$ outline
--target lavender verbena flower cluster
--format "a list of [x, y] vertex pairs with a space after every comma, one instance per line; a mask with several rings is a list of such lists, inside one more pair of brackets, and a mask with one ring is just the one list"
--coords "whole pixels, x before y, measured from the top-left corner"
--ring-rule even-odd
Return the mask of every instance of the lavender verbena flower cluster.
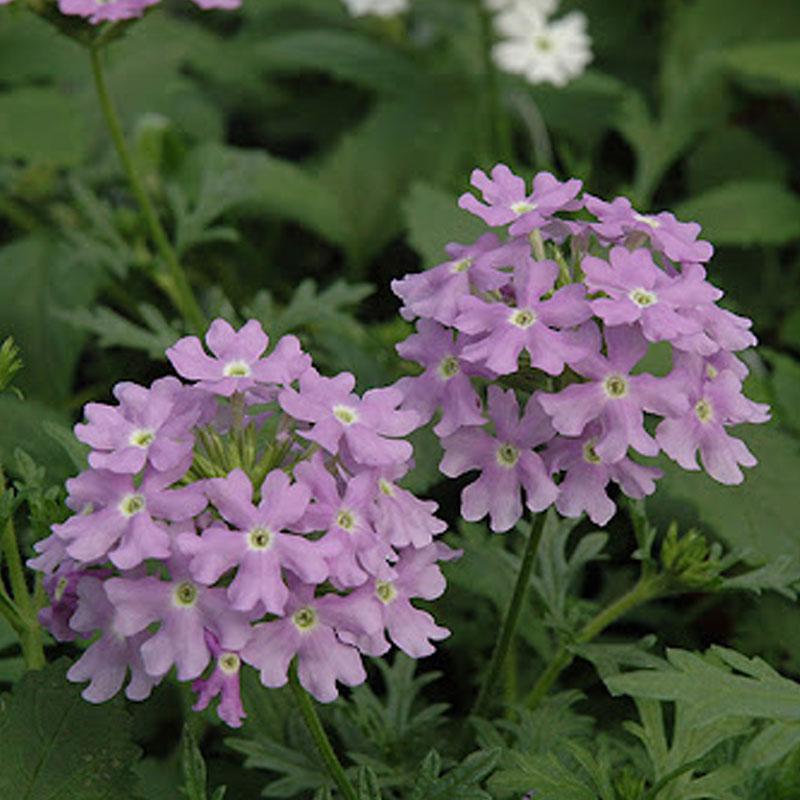
[[[58, 0], [58, 9], [62, 14], [84, 17], [92, 24], [98, 24], [109, 21], [117, 21], [138, 18], [150, 7], [159, 4], [162, 0]], [[232, 10], [241, 7], [241, 0], [191, 0], [194, 4], [205, 10], [216, 9]], [[10, 4], [13, 0], [0, 0], [0, 5]]]
[[337, 681], [353, 686], [366, 680], [361, 655], [383, 655], [392, 643], [413, 658], [429, 655], [448, 631], [411, 603], [412, 598], [434, 599], [443, 593], [446, 584], [437, 563], [459, 554], [433, 538], [447, 527], [435, 515], [436, 503], [419, 499], [396, 483], [408, 471], [413, 448], [403, 437], [419, 424], [416, 412], [398, 409], [403, 395], [395, 388], [373, 389], [358, 397], [350, 373], [321, 377], [294, 336], [284, 336], [266, 357], [269, 340], [256, 320], [237, 330], [218, 318], [205, 336], [211, 357], [196, 337], [184, 337], [166, 352], [174, 368], [189, 385], [172, 376], [158, 379], [149, 388], [122, 382], [113, 389], [119, 405], [88, 403], [76, 437], [91, 447], [89, 469], [67, 482], [69, 507], [76, 513], [38, 544], [30, 566], [45, 573], [51, 605], [41, 613], [42, 621], [59, 641], [97, 637], [67, 674], [72, 681], [89, 681], [83, 697], [97, 703], [116, 695], [130, 673], [126, 695], [140, 701], [174, 666], [179, 680], [193, 682], [199, 710], [220, 694], [218, 713], [229, 725], [238, 726], [244, 714], [239, 693], [239, 669], [243, 662], [257, 668], [266, 687], [285, 685], [290, 662], [296, 657], [300, 683], [321, 702], [337, 698]]
[[[398, 346], [399, 354], [423, 367], [422, 375], [400, 379], [404, 409], [418, 411], [426, 421], [441, 412], [434, 429], [445, 451], [439, 469], [451, 478], [476, 469], [481, 475], [462, 491], [462, 516], [471, 521], [489, 515], [493, 531], [507, 531], [521, 518], [523, 488], [527, 507], [537, 513], [553, 504], [561, 514], [574, 518], [585, 511], [596, 524], [606, 524], [616, 511], [606, 488], [613, 481], [632, 499], [651, 494], [662, 471], [631, 458], [631, 451], [650, 458], [662, 451], [687, 470], [698, 470], [697, 452], [708, 475], [727, 485], [742, 482], [741, 467], [757, 463], [745, 444], [726, 432], [732, 424], [766, 422], [769, 408], [745, 398], [741, 386], [749, 369], [734, 353], [755, 344], [750, 321], [716, 305], [723, 293], [707, 281], [704, 265], [714, 248], [698, 238], [700, 225], [680, 222], [669, 212], [640, 215], [623, 196], [607, 202], [584, 192], [579, 180], [560, 181], [545, 171], [534, 176], [532, 191], [502, 163], [488, 175], [476, 169], [471, 177], [484, 202], [466, 192], [458, 205], [506, 234], [486, 233], [471, 245], [448, 244], [449, 260], [433, 269], [392, 282], [393, 291], [403, 300], [402, 317], [417, 321], [416, 332]], [[654, 343], [668, 343], [672, 363], [666, 376], [648, 374], [641, 362]], [[527, 396], [521, 416], [517, 391]]]

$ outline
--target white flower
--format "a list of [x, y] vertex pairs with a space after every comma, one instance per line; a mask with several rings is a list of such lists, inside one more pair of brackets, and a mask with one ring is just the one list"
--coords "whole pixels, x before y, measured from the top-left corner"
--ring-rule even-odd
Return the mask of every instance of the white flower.
[[356, 16], [373, 15], [386, 17], [396, 15], [407, 10], [409, 6], [409, 0], [343, 0], [351, 15]]
[[580, 12], [572, 12], [557, 20], [550, 22], [537, 8], [537, 3], [524, 1], [515, 3], [498, 15], [495, 21], [498, 33], [504, 38], [493, 47], [493, 58], [500, 69], [523, 76], [531, 83], [549, 82], [560, 87], [581, 74], [592, 59], [591, 41], [586, 31], [586, 16]]
[[559, 0], [484, 0], [484, 4], [487, 9], [491, 11], [500, 11], [511, 8], [513, 6], [524, 6], [544, 16], [548, 16], [556, 10]]

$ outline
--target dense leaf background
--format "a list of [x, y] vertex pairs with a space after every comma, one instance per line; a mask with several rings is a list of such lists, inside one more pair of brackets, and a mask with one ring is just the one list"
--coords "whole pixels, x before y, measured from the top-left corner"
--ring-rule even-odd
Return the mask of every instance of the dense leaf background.
[[[800, 7], [795, 0], [711, 0], [564, 2], [587, 13], [596, 56], [588, 72], [561, 90], [500, 76], [500, 107], [512, 137], [498, 149], [484, 64], [479, 5], [471, 0], [415, 0], [405, 20], [352, 19], [337, 0], [246, 0], [238, 13], [205, 13], [178, 1], [163, 3], [104, 52], [109, 81], [139, 168], [208, 316], [259, 320], [272, 337], [296, 332], [324, 370], [352, 370], [362, 389], [392, 382], [407, 370], [392, 349], [411, 329], [399, 317], [389, 280], [439, 263], [445, 243], [471, 241], [482, 228], [455, 205], [472, 169], [505, 160], [523, 175], [543, 169], [581, 178], [593, 195], [628, 195], [642, 212], [666, 209], [700, 222], [716, 249], [708, 277], [726, 291], [725, 306], [753, 318], [761, 346], [748, 355], [750, 396], [773, 405], [770, 425], [741, 433], [761, 462], [740, 487], [725, 487], [664, 462], [666, 476], [645, 508], [620, 513], [603, 534], [589, 525], [548, 522], [504, 692], [509, 706], [524, 697], [545, 665], [594, 613], [633, 584], [639, 563], [656, 560], [667, 526], [695, 527], [730, 557], [717, 584], [640, 607], [591, 645], [575, 643], [557, 692], [535, 710], [466, 721], [519, 562], [525, 529], [500, 537], [458, 520], [458, 487], [441, 479], [436, 441], [425, 431], [416, 436], [417, 466], [407, 485], [436, 498], [465, 557], [447, 567], [449, 590], [433, 611], [453, 633], [435, 656], [416, 665], [404, 657], [370, 663], [370, 681], [320, 712], [363, 800], [516, 798], [534, 789], [536, 800], [800, 799], [800, 623], [795, 592], [800, 575], [800, 257]], [[0, 342], [12, 334], [25, 365], [0, 399], [0, 460], [25, 555], [61, 512], [59, 489], [82, 455], [68, 432], [88, 400], [107, 401], [117, 380], [149, 381], [166, 371], [163, 350], [188, 329], [153, 279], [161, 267], [107, 136], [94, 94], [85, 50], [18, 4], [0, 9]], [[338, 798], [290, 697], [245, 678], [246, 725], [233, 735], [210, 712], [192, 714], [189, 689], [168, 680], [145, 705], [120, 700], [92, 708], [63, 677], [79, 647], [48, 642], [46, 671], [25, 674], [15, 632], [0, 620], [0, 796], [35, 798], [275, 797]]]

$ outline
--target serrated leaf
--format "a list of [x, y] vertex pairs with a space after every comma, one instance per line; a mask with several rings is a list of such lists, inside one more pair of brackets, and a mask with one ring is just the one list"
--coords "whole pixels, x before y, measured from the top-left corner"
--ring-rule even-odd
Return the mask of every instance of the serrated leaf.
[[741, 246], [782, 244], [800, 236], [800, 198], [779, 184], [756, 180], [731, 181], [680, 204], [674, 211], [679, 218], [697, 221], [703, 226], [705, 238], [719, 245], [737, 245]]
[[748, 659], [735, 651], [715, 646], [704, 656], [681, 650], [673, 649], [667, 651], [668, 662], [659, 669], [638, 670], [606, 678], [605, 683], [613, 695], [628, 694], [636, 698], [647, 698], [681, 703], [686, 711], [685, 725], [689, 728], [731, 718], [753, 718], [791, 721], [800, 720], [800, 685], [781, 676], [759, 658]]
[[795, 556], [800, 544], [800, 533], [796, 521], [800, 515], [800, 498], [795, 490], [795, 476], [800, 473], [800, 442], [770, 426], [760, 425], [737, 428], [732, 434], [745, 441], [759, 461], [758, 466], [746, 471], [745, 482], [739, 486], [725, 486], [714, 481], [705, 474], [687, 472], [665, 459], [659, 464], [666, 471], [658, 492], [646, 501], [651, 518], [667, 524], [673, 519], [678, 519], [681, 529], [696, 527], [709, 529], [726, 542], [732, 549], [743, 552], [746, 562], [758, 565], [788, 555]]
[[409, 795], [407, 800], [483, 800], [492, 797], [479, 786], [494, 770], [499, 760], [502, 750], [496, 749], [487, 751], [478, 751], [468, 756], [459, 764], [448, 771], [444, 775], [438, 776], [440, 765], [437, 755], [429, 754], [424, 761], [419, 775]]
[[420, 181], [413, 184], [408, 195], [403, 204], [403, 210], [410, 244], [420, 255], [426, 268], [431, 267], [448, 259], [444, 249], [445, 245], [451, 242], [470, 244], [486, 231], [486, 226], [482, 221], [458, 207], [456, 196], [425, 182]]
[[491, 779], [490, 786], [494, 792], [535, 792], [534, 797], [538, 800], [598, 800], [597, 788], [583, 770], [576, 770], [573, 765], [567, 766], [554, 753], [544, 754], [534, 754], [511, 751], [498, 771]]
[[131, 797], [131, 765], [138, 758], [139, 748], [131, 742], [131, 719], [118, 704], [93, 705], [81, 699], [79, 688], [66, 681], [67, 661], [61, 660], [38, 672], [30, 672], [17, 684], [4, 707], [0, 706], [0, 739], [3, 743], [3, 757], [0, 761], [0, 797], [23, 797], [29, 800], [110, 800]]
[[357, 794], [357, 800], [382, 800], [382, 796], [378, 779], [374, 771], [368, 767], [363, 766], [358, 769], [356, 786]]
[[137, 308], [147, 327], [138, 325], [110, 308], [101, 306], [92, 310], [85, 308], [62, 312], [59, 316], [73, 326], [97, 334], [99, 343], [103, 347], [124, 347], [145, 351], [153, 360], [166, 360], [165, 352], [182, 334], [168, 322], [159, 310], [152, 306], [143, 303]]

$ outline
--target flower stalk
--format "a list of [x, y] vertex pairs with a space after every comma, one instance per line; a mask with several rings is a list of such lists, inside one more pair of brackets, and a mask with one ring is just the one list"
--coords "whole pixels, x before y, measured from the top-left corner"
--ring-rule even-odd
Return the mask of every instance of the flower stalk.
[[[670, 581], [668, 575], [662, 574], [643, 574], [635, 585], [627, 592], [601, 611], [585, 625], [572, 641], [573, 645], [585, 644], [591, 641], [617, 620], [635, 608], [661, 596], [668, 592]], [[553, 659], [539, 678], [525, 700], [525, 705], [531, 710], [537, 708], [561, 674], [572, 662], [574, 656], [566, 644], [562, 644]]]
[[133, 158], [127, 145], [120, 120], [110, 95], [101, 60], [101, 48], [93, 44], [89, 49], [95, 87], [102, 112], [119, 158], [153, 241], [167, 269], [167, 274], [159, 277], [158, 282], [191, 328], [198, 332], [206, 328], [206, 319], [196, 299], [183, 269], [156, 212], [134, 163]]
[[500, 632], [491, 659], [490, 664], [471, 713], [472, 715], [479, 716], [486, 711], [493, 695], [495, 687], [509, 654], [524, 600], [529, 586], [531, 573], [542, 534], [546, 515], [540, 513], [534, 520], [524, 553], [510, 603], [503, 621]]
[[298, 708], [330, 774], [343, 796], [347, 800], [357, 800], [357, 795], [347, 776], [341, 763], [338, 758], [317, 714], [310, 696], [301, 686], [298, 679], [296, 665], [293, 663], [290, 669], [289, 682]]

